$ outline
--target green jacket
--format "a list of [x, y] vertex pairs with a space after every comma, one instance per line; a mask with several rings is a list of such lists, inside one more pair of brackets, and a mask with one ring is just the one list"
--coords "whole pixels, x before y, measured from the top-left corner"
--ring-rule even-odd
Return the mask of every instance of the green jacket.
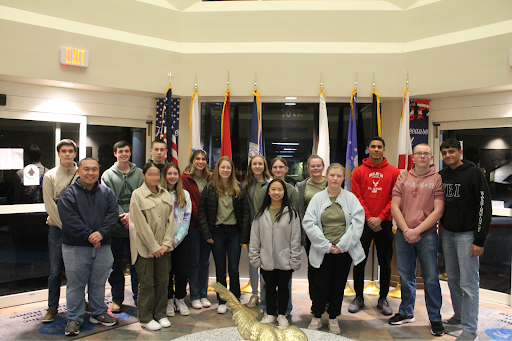
[[[101, 180], [102, 184], [112, 189], [118, 199], [119, 215], [125, 213], [129, 213], [130, 202], [133, 191], [141, 186], [144, 182], [142, 175], [142, 170], [130, 162], [130, 169], [128, 173], [124, 174], [119, 169], [116, 162], [115, 164], [103, 173]], [[119, 220], [111, 233], [111, 237], [124, 238], [129, 238], [129, 231], [122, 224]]]

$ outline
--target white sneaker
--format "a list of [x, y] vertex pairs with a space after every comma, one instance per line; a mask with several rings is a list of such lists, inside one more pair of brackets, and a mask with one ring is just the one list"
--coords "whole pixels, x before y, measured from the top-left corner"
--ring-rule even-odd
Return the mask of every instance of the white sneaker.
[[161, 319], [157, 322], [162, 326], [160, 327], [167, 328], [171, 326], [171, 322], [165, 317]]
[[227, 312], [227, 308], [226, 304], [219, 304], [217, 311], [220, 314], [225, 314]]
[[339, 325], [339, 323], [337, 319], [329, 319], [329, 332], [334, 334], [339, 335], [341, 332]]
[[202, 306], [202, 307], [207, 308], [211, 306], [211, 302], [206, 298], [202, 298], [201, 297], [200, 302]]
[[266, 313], [264, 313], [263, 317], [260, 322], [263, 323], [274, 323], [276, 319], [274, 315], [269, 315]]
[[192, 300], [191, 304], [194, 309], [202, 309], [203, 307], [203, 305], [202, 305], [200, 300]]
[[153, 320], [152, 320], [148, 323], [140, 323], [141, 327], [145, 328], [146, 329], [154, 331], [162, 329], [161, 328], [161, 326], [157, 321]]
[[308, 327], [308, 329], [317, 330], [321, 328], [322, 326], [322, 322], [320, 318], [317, 318], [313, 317]]
[[179, 299], [178, 304], [178, 309], [179, 311], [182, 316], [186, 316], [190, 315], [190, 312], [187, 306], [184, 301], [184, 299]]
[[289, 321], [287, 319], [285, 315], [278, 315], [277, 320], [279, 327], [285, 327], [285, 328], [289, 326]]
[[174, 304], [174, 300], [173, 299], [169, 299], [167, 305], [166, 312], [166, 316], [172, 317], [175, 316]]

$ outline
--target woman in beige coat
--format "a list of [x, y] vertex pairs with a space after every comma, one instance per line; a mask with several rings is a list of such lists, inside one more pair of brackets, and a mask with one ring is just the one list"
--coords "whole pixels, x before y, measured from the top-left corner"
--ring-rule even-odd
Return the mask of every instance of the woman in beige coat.
[[151, 162], [147, 162], [143, 168], [143, 176], [145, 183], [139, 188], [133, 191], [130, 204], [130, 239], [132, 264], [134, 264], [139, 278], [138, 309], [138, 315], [141, 326], [150, 330], [158, 330], [164, 327], [170, 327], [171, 323], [166, 317], [167, 295], [170, 265], [170, 253], [173, 249], [174, 227], [173, 200], [169, 192], [158, 185], [160, 178], [160, 170]]

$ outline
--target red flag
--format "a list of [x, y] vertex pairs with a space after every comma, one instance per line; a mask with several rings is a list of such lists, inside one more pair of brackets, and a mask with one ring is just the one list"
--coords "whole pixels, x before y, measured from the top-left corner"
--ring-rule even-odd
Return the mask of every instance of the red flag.
[[221, 122], [221, 149], [220, 156], [228, 156], [232, 158], [231, 140], [230, 129], [230, 90], [225, 91], [225, 99], [222, 113]]

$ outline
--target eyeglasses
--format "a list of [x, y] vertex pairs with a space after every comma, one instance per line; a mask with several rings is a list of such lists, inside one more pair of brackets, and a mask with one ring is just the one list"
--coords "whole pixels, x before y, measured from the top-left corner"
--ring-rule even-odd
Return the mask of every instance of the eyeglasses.
[[414, 155], [422, 157], [422, 156], [427, 157], [431, 156], [431, 153], [427, 152], [417, 152], [415, 153], [414, 154]]
[[286, 168], [286, 166], [273, 166], [272, 169], [282, 169]]

